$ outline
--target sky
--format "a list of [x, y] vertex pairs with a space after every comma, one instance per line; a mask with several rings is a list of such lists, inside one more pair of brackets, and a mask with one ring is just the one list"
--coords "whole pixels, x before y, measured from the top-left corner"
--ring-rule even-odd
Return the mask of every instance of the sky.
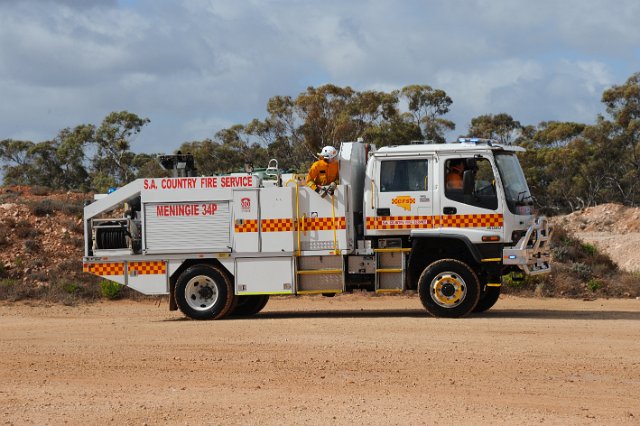
[[330, 83], [359, 90], [395, 90], [411, 84], [426, 84], [445, 91], [454, 101], [446, 117], [457, 125], [450, 139], [467, 132], [471, 118], [485, 114], [508, 113], [525, 125], [554, 120], [592, 123], [604, 110], [600, 100], [603, 90], [622, 83], [640, 68], [640, 0], [423, 0], [323, 1], [273, 0], [0, 0], [0, 139], [12, 138], [39, 142], [53, 138], [63, 128], [88, 123], [99, 124], [109, 112], [126, 110], [152, 120], [132, 142], [133, 152], [173, 153], [182, 142], [206, 139], [225, 127], [265, 118], [268, 98], [277, 95], [296, 96], [308, 87]]

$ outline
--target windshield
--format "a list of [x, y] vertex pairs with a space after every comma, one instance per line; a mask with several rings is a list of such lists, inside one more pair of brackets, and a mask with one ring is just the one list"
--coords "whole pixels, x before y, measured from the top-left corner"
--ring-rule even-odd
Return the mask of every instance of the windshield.
[[504, 187], [506, 201], [510, 211], [515, 214], [524, 215], [529, 215], [533, 213], [533, 201], [526, 182], [522, 169], [516, 156], [514, 153], [496, 153], [495, 158]]

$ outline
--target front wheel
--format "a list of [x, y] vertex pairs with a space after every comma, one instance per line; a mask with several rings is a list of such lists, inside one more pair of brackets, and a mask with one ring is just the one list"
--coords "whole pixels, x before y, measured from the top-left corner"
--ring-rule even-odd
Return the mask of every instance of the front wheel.
[[499, 298], [501, 291], [501, 287], [485, 286], [485, 290], [481, 294], [479, 300], [474, 309], [473, 312], [484, 312], [488, 310], [495, 305]]
[[192, 266], [181, 273], [176, 283], [175, 294], [175, 301], [182, 312], [189, 318], [200, 320], [218, 319], [224, 317], [234, 305], [234, 293], [231, 281], [222, 269], [213, 265], [201, 264]]
[[480, 287], [478, 278], [474, 271], [465, 263], [454, 259], [442, 259], [428, 265], [422, 273], [418, 281], [418, 290], [421, 301], [428, 313], [436, 317], [462, 317], [473, 311], [478, 301], [480, 294]]

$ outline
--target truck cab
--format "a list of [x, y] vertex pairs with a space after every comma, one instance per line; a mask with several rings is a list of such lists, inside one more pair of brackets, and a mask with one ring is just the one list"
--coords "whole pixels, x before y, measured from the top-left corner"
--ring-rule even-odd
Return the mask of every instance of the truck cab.
[[[495, 141], [475, 138], [461, 138], [458, 142], [446, 144], [416, 144], [381, 148], [373, 153], [367, 165], [364, 194], [364, 238], [371, 240], [374, 248], [394, 248], [407, 250], [408, 256], [405, 281], [409, 289], [424, 292], [421, 288], [421, 279], [426, 268], [433, 263], [445, 260], [456, 269], [448, 277], [459, 277], [460, 273], [472, 270], [480, 284], [478, 311], [497, 300], [503, 274], [516, 270], [529, 274], [547, 273], [550, 269], [548, 246], [549, 228], [545, 218], [535, 218], [533, 210], [533, 201], [516, 154], [525, 150], [519, 147], [498, 145]], [[436, 299], [436, 306], [430, 309], [441, 315], [447, 315], [452, 307], [463, 303], [463, 298], [470, 286], [452, 278], [441, 295], [435, 283], [425, 295], [427, 299]]]

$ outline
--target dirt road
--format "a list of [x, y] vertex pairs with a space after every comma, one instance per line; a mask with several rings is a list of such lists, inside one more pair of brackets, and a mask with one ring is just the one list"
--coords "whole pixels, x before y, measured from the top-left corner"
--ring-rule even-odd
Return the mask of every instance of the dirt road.
[[0, 304], [0, 417], [2, 424], [81, 424], [90, 423], [139, 424], [479, 424], [640, 424], [640, 300], [577, 300], [504, 298], [487, 314], [456, 320], [427, 318], [417, 297], [372, 297], [347, 295], [334, 298], [273, 299], [256, 318], [203, 322], [185, 320], [179, 312], [169, 312], [166, 302], [159, 306], [151, 302], [106, 302], [76, 307]]

